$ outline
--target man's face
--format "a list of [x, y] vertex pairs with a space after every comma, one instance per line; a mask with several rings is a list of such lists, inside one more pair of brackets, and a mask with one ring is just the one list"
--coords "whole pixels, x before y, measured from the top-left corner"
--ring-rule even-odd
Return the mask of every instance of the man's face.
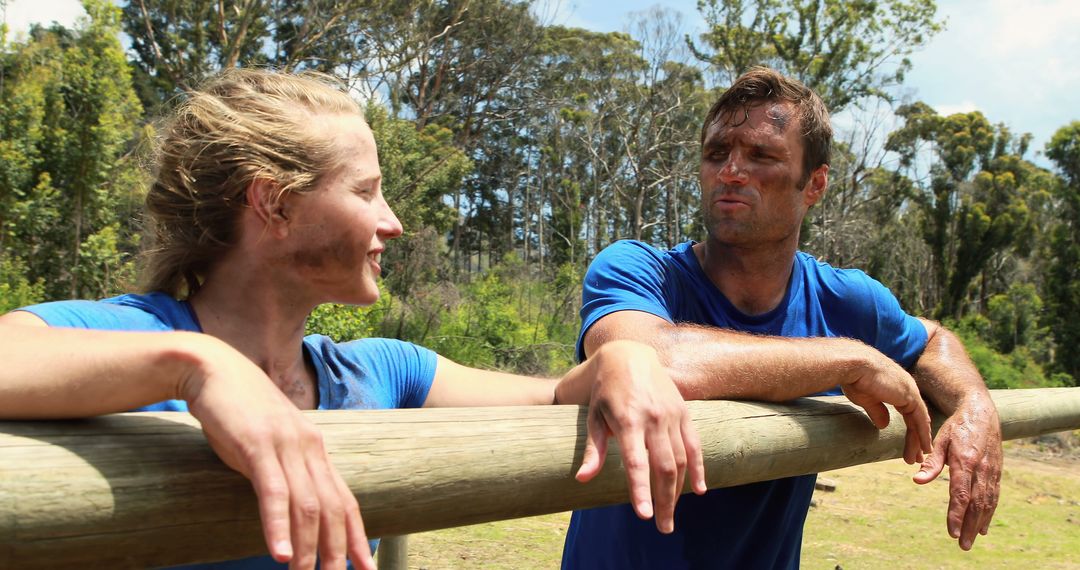
[[767, 102], [749, 109], [748, 118], [740, 110], [730, 117], [724, 117], [709, 126], [703, 143], [700, 178], [706, 225], [711, 237], [723, 244], [746, 247], [766, 246], [797, 239], [802, 220], [808, 210], [823, 194], [827, 180], [827, 166], [818, 167], [801, 186], [803, 170], [803, 149], [799, 121], [790, 102]]

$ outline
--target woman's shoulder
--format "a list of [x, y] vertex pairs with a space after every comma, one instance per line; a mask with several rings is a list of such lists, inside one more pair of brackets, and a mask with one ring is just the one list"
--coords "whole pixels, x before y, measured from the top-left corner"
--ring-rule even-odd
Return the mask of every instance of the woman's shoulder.
[[81, 300], [69, 300], [48, 302], [17, 309], [36, 315], [51, 326], [107, 330], [166, 331], [177, 330], [200, 330], [193, 313], [187, 304], [162, 293], [126, 294], [97, 301]]
[[364, 365], [368, 368], [387, 369], [395, 369], [415, 363], [426, 363], [435, 359], [435, 353], [431, 350], [407, 341], [385, 338], [366, 338], [341, 342], [337, 342], [327, 336], [316, 334], [305, 337], [305, 342], [325, 361], [349, 362]]

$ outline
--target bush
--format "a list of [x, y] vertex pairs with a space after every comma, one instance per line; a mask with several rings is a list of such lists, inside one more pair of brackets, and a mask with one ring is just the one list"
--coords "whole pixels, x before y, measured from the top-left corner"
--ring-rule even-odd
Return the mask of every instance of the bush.
[[1020, 346], [1014, 348], [1011, 354], [1003, 354], [995, 350], [978, 332], [985, 330], [986, 319], [979, 317], [966, 319], [952, 328], [962, 340], [969, 354], [990, 389], [1000, 389], [1067, 386], [1072, 385], [1072, 379], [1065, 374], [1048, 375], [1028, 348]]
[[40, 279], [32, 283], [25, 277], [26, 271], [25, 266], [20, 260], [0, 255], [0, 315], [14, 309], [41, 302], [45, 299], [44, 283]]

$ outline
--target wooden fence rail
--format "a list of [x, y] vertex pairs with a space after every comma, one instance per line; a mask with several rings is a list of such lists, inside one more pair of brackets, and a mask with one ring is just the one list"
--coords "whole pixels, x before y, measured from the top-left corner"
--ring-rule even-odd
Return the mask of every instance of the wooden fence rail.
[[[264, 552], [254, 495], [247, 481], [217, 461], [190, 415], [138, 413], [62, 422], [0, 422], [0, 568], [147, 567], [244, 557]], [[614, 444], [603, 474], [585, 486], [571, 478], [584, 449], [584, 408], [573, 406], [314, 412], [309, 417], [321, 427], [335, 464], [358, 497], [370, 536], [388, 536], [623, 502], [627, 499], [624, 475]], [[888, 429], [877, 431], [861, 410], [840, 397], [801, 399], [789, 405], [723, 401], [689, 403], [704, 446], [708, 484], [712, 488], [835, 469], [901, 456], [905, 426], [896, 412]], [[1080, 428], [1080, 388], [994, 391], [1006, 440]]]

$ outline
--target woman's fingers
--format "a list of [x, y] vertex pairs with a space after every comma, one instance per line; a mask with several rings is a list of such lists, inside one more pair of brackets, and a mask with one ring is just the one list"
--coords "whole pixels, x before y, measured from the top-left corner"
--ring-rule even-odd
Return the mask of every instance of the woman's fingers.
[[347, 555], [346, 512], [347, 504], [341, 495], [336, 481], [337, 475], [333, 468], [325, 451], [321, 434], [313, 430], [304, 435], [304, 447], [309, 474], [319, 500], [320, 508], [318, 548], [320, 567], [325, 570], [345, 570]]
[[289, 484], [291, 525], [291, 536], [294, 554], [289, 566], [290, 570], [313, 570], [316, 561], [319, 543], [319, 530], [323, 507], [318, 493], [311, 481], [310, 474], [302, 453], [294, 442], [286, 442], [280, 453], [285, 474]]
[[340, 499], [345, 505], [345, 529], [348, 547], [347, 548], [349, 559], [353, 561], [354, 566], [363, 570], [376, 570], [368, 542], [358, 503], [355, 497], [339, 473], [335, 470], [333, 472]]
[[250, 472], [250, 478], [257, 496], [264, 535], [269, 552], [276, 561], [284, 563], [290, 561], [294, 555], [291, 538], [290, 505], [289, 487], [276, 454], [264, 453], [256, 456]]

